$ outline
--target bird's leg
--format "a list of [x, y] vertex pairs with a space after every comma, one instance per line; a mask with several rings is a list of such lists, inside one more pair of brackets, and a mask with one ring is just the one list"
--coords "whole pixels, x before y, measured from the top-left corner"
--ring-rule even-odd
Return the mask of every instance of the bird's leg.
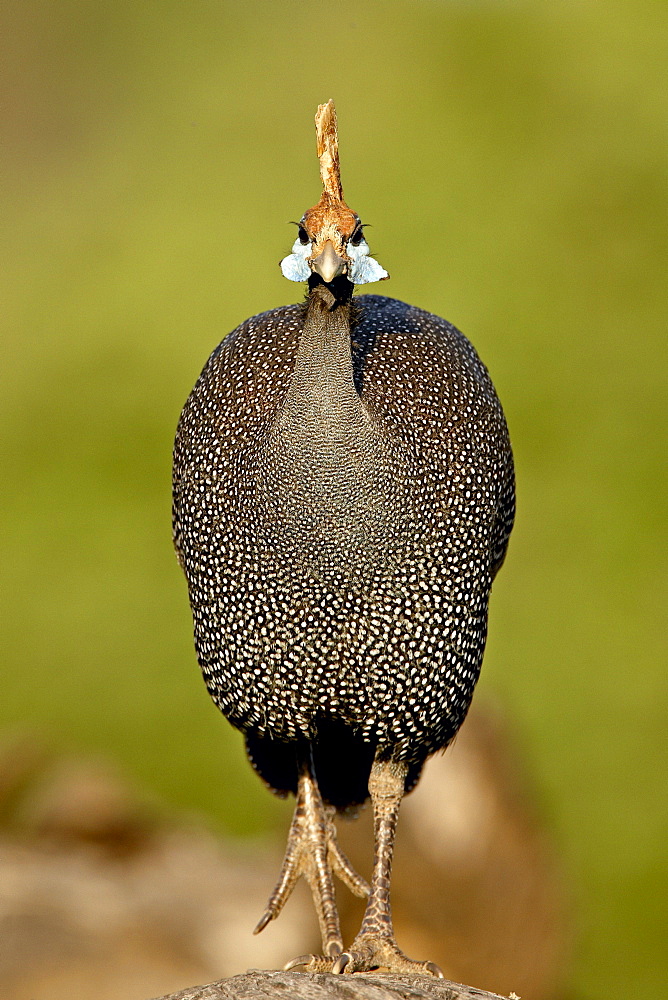
[[426, 973], [442, 977], [442, 972], [434, 963], [411, 961], [401, 952], [396, 943], [393, 929], [389, 894], [394, 842], [399, 809], [404, 792], [407, 766], [401, 763], [375, 760], [370, 771], [369, 787], [374, 813], [375, 858], [370, 894], [360, 931], [350, 950], [341, 954], [333, 964], [332, 971], [336, 973], [345, 972], [367, 971], [383, 967], [395, 973]]
[[[300, 876], [304, 875], [310, 885], [321, 931], [324, 955], [331, 960], [342, 953], [342, 941], [334, 889], [334, 872], [358, 896], [368, 895], [369, 888], [365, 881], [356, 873], [337, 844], [333, 818], [334, 810], [323, 805], [310, 757], [302, 763], [298, 784], [296, 806], [289, 834], [287, 847], [279, 879], [270, 897], [265, 912], [253, 932], [258, 934], [270, 921], [278, 916]], [[324, 961], [313, 956], [303, 956], [293, 962], [291, 966]]]

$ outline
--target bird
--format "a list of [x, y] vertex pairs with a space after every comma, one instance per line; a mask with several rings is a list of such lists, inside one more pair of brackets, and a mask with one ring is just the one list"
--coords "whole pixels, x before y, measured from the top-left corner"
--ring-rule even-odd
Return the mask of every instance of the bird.
[[[197, 655], [210, 696], [232, 725], [242, 732], [251, 766], [274, 794], [297, 798], [283, 865], [255, 934], [276, 918], [302, 875], [310, 885], [322, 939], [322, 954], [297, 956], [284, 967], [337, 974], [382, 970], [443, 976], [436, 964], [406, 957], [395, 939], [389, 894], [395, 833], [402, 797], [416, 785], [426, 759], [449, 746], [465, 718], [479, 674], [485, 645], [490, 588], [505, 556], [516, 509], [513, 458], [503, 411], [488, 372], [472, 345], [451, 323], [418, 308], [382, 295], [353, 295], [355, 286], [388, 279], [388, 272], [372, 257], [360, 217], [344, 202], [340, 173], [336, 111], [332, 100], [318, 107], [314, 123], [323, 194], [301, 218], [291, 252], [279, 263], [286, 279], [306, 284], [306, 300], [252, 316], [225, 337], [209, 358], [181, 413], [174, 447], [173, 520], [175, 549], [187, 580]], [[336, 816], [353, 816], [370, 798], [374, 817], [374, 861], [369, 885], [353, 868], [337, 843]], [[335, 897], [335, 876], [367, 903], [358, 935], [344, 950]]]

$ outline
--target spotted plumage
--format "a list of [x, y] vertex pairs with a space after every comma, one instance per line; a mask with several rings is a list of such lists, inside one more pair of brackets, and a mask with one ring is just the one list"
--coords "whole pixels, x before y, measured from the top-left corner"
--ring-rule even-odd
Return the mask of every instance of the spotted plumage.
[[[335, 239], [337, 215], [328, 215], [326, 188], [319, 212], [307, 213], [309, 246], [302, 256], [310, 276], [308, 301], [254, 316], [225, 338], [209, 359], [181, 415], [174, 454], [174, 519], [176, 547], [188, 582], [198, 657], [209, 692], [228, 719], [245, 734], [249, 757], [260, 775], [279, 793], [294, 792], [303, 806], [306, 779], [339, 811], [354, 807], [369, 797], [370, 778], [384, 767], [398, 776], [398, 796], [413, 785], [427, 756], [448, 745], [465, 717], [479, 673], [485, 643], [490, 585], [504, 557], [514, 513], [513, 465], [505, 420], [487, 371], [468, 340], [445, 320], [390, 298], [367, 294], [353, 299], [348, 272], [358, 264], [349, 250], [354, 221]], [[388, 918], [376, 918], [383, 887], [372, 884], [372, 893], [353, 967], [393, 966], [377, 948], [370, 960], [360, 958], [372, 937], [387, 939]], [[326, 956], [341, 963], [340, 937], [324, 891], [315, 891]], [[263, 920], [276, 916], [287, 895], [283, 896]]]

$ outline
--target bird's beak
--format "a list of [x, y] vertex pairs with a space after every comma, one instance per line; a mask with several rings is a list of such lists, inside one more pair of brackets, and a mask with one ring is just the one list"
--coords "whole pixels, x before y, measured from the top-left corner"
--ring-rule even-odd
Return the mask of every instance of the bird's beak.
[[329, 283], [336, 277], [343, 273], [347, 267], [347, 262], [337, 253], [331, 240], [326, 240], [322, 250], [314, 259], [309, 262], [312, 270], [322, 278], [325, 283]]

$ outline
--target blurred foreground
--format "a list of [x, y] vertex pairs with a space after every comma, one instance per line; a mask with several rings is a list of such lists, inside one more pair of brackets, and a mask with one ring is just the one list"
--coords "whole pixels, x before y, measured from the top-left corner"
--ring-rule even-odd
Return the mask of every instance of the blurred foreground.
[[[8, 744], [0, 765], [5, 820], [0, 849], [0, 994], [4, 1000], [72, 1000], [140, 1000], [259, 967], [280, 967], [290, 958], [320, 946], [308, 892], [298, 890], [279, 919], [258, 938], [250, 934], [279, 870], [281, 844], [224, 841], [185, 819], [159, 819], [104, 764], [80, 760], [45, 761], [34, 754], [28, 742]], [[416, 792], [405, 800], [397, 849], [393, 897], [398, 939], [409, 955], [438, 961], [448, 978], [535, 1000], [558, 1000], [565, 950], [564, 909], [554, 860], [536, 820], [498, 720], [479, 711], [473, 713], [448, 755], [432, 759]], [[356, 823], [339, 822], [342, 843], [356, 866], [367, 875], [372, 841], [368, 808]], [[341, 892], [344, 940], [351, 940], [360, 925], [361, 908]]]

